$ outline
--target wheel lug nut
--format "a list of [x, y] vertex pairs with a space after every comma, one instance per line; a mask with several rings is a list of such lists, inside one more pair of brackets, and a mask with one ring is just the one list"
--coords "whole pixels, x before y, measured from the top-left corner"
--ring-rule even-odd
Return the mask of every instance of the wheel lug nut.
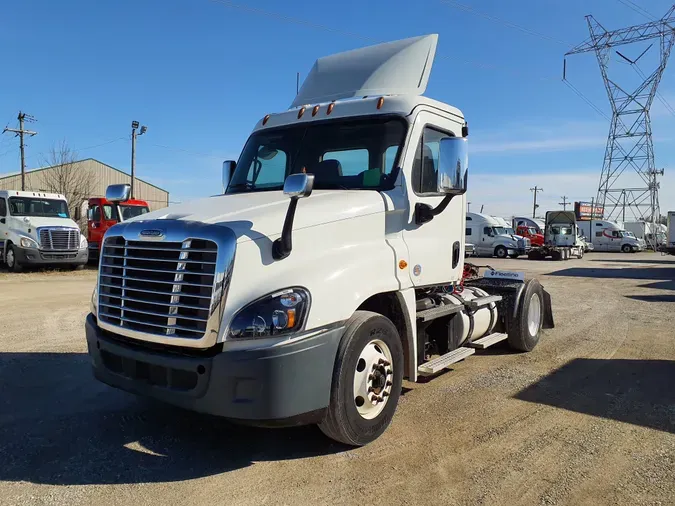
[[372, 374], [371, 373], [368, 377], [368, 381], [373, 381], [374, 379], [374, 375]]
[[387, 391], [385, 391], [382, 393], [382, 397], [386, 397], [390, 395], [389, 394]]
[[393, 374], [393, 371], [390, 369], [389, 368], [386, 372], [387, 375], [389, 375]]
[[388, 386], [393, 386], [393, 383], [391, 381], [387, 381], [385, 386], [390, 387]]
[[384, 400], [384, 398], [383, 397], [379, 397], [377, 398], [378, 402], [383, 402]]

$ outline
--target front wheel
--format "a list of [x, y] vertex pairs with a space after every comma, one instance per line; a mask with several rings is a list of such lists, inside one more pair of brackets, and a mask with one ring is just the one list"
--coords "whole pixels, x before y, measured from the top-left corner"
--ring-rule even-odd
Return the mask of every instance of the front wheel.
[[22, 268], [16, 257], [16, 252], [15, 254], [14, 246], [10, 244], [7, 248], [6, 253], [6, 257], [5, 262], [9, 271], [14, 272], [21, 272]]
[[543, 288], [537, 280], [533, 279], [528, 281], [523, 291], [521, 296], [517, 314], [512, 323], [508, 333], [508, 342], [511, 348], [520, 351], [530, 352], [538, 343], [544, 318], [545, 305], [544, 301]]
[[383, 433], [392, 420], [401, 391], [404, 363], [402, 345], [397, 329], [389, 319], [379, 314], [367, 311], [356, 311], [347, 324], [338, 351], [334, 368], [329, 405], [326, 416], [319, 426], [323, 433], [337, 441], [354, 446], [362, 446], [373, 441]]
[[628, 253], [632, 252], [632, 248], [630, 245], [626, 244], [622, 246], [622, 252], [627, 253]]
[[506, 248], [503, 246], [497, 246], [494, 253], [496, 257], [501, 258], [505, 258], [508, 256], [508, 252]]

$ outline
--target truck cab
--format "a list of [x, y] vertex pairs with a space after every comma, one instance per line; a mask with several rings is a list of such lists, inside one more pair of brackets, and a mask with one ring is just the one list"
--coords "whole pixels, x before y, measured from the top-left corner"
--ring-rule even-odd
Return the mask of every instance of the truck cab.
[[642, 251], [644, 248], [644, 242], [639, 240], [635, 235], [625, 230], [618, 224], [610, 221], [602, 220], [595, 220], [591, 221], [578, 221], [579, 228], [583, 231], [584, 236], [588, 237], [593, 244], [595, 251], [616, 252], [623, 252], [628, 253]]
[[512, 220], [512, 227], [516, 230], [520, 227], [524, 226], [535, 230], [536, 234], [544, 235], [545, 225], [545, 221], [541, 219], [537, 218], [519, 217], [514, 217]]
[[88, 257], [87, 239], [80, 233], [79, 227], [70, 217], [67, 200], [63, 195], [43, 192], [0, 190], [0, 260], [11, 272], [18, 272], [25, 266], [61, 266], [71, 268], [76, 268], [87, 263]]
[[[101, 242], [107, 230], [120, 221], [125, 221], [132, 218], [148, 213], [149, 209], [147, 202], [142, 200], [130, 199], [123, 203], [119, 204], [119, 209], [111, 202], [102, 197], [97, 197], [88, 199], [87, 223], [87, 227], [89, 250], [89, 255], [91, 259], [98, 259]], [[120, 220], [120, 213], [122, 216], [122, 220]]]
[[490, 257], [495, 256], [499, 258], [516, 258], [521, 255], [525, 255], [529, 250], [531, 245], [529, 240], [513, 234], [511, 229], [507, 228], [508, 224], [503, 219], [494, 217], [483, 213], [467, 213], [466, 218], [465, 241], [473, 244], [475, 248], [475, 252], [476, 256], [486, 256]]
[[[461, 110], [423, 96], [436, 50], [437, 35], [427, 35], [319, 58], [289, 109], [264, 115], [256, 124], [237, 162], [227, 160], [223, 167], [224, 194], [141, 215], [109, 228], [103, 239], [97, 284], [84, 329], [95, 377], [111, 386], [189, 409], [257, 425], [317, 424], [328, 437], [352, 446], [365, 445], [382, 434], [395, 414], [404, 376], [411, 381], [433, 375], [493, 343], [506, 340], [515, 351], [532, 351], [540, 338], [541, 328], [553, 328], [550, 296], [537, 281], [512, 272], [489, 271], [483, 278], [464, 266], [464, 240], [468, 159], [468, 127]], [[113, 185], [105, 193], [109, 201], [122, 204], [129, 197], [129, 185]]]
[[544, 235], [538, 232], [536, 228], [522, 224], [516, 227], [516, 232], [518, 235], [529, 239], [532, 246], [542, 246], [544, 243]]

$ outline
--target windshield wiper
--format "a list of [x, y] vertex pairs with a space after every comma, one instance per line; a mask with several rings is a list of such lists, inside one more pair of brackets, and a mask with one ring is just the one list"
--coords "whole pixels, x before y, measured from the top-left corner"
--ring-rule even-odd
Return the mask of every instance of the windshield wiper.
[[255, 189], [255, 184], [251, 182], [247, 181], [246, 182], [234, 184], [228, 186], [228, 190], [233, 189], [233, 190], [240, 189]]

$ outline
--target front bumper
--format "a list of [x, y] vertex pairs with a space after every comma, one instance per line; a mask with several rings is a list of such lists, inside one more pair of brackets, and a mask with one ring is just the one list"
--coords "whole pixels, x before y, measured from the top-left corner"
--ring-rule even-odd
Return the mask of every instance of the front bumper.
[[87, 343], [95, 377], [106, 384], [129, 392], [154, 398], [167, 403], [195, 411], [207, 413], [243, 422], [262, 424], [293, 425], [319, 422], [323, 417], [323, 411], [328, 406], [335, 359], [343, 327], [327, 329], [317, 334], [297, 341], [259, 349], [218, 352], [214, 356], [203, 357], [147, 348], [127, 340], [123, 341], [99, 328], [93, 315], [89, 313], [85, 324]]
[[75, 265], [83, 265], [87, 263], [88, 259], [88, 249], [82, 249], [67, 251], [48, 251], [30, 248], [22, 248], [15, 245], [14, 248], [16, 259], [20, 265], [56, 265], [60, 264]]

